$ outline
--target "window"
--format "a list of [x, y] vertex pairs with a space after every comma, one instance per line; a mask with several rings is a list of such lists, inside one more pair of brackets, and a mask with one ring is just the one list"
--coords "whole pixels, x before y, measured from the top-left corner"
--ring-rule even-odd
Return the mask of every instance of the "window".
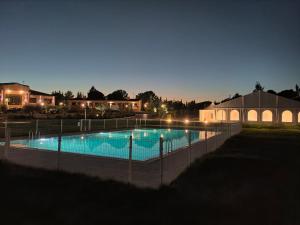
[[263, 111], [262, 116], [262, 121], [265, 122], [272, 122], [273, 120], [273, 115], [272, 111], [268, 110], [264, 110], [266, 111]]
[[221, 121], [225, 121], [226, 119], [226, 114], [225, 110], [218, 110], [217, 113], [216, 117], [217, 115], [217, 120]]
[[52, 104], [52, 99], [44, 99], [44, 102], [47, 104]]
[[22, 96], [20, 95], [6, 95], [8, 105], [21, 105], [22, 103]]
[[248, 121], [257, 121], [257, 112], [255, 110], [252, 110], [248, 111]]
[[37, 99], [35, 98], [30, 98], [29, 101], [29, 103], [37, 103]]
[[282, 122], [292, 122], [293, 120], [292, 116], [293, 118], [293, 116], [291, 111], [287, 110], [286, 110], [282, 112]]
[[239, 111], [235, 110], [231, 110], [230, 115], [230, 120], [233, 121], [239, 121]]

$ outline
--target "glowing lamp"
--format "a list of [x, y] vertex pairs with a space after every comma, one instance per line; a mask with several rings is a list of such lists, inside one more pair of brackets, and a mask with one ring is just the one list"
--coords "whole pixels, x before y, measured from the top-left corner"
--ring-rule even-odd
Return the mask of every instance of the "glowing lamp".
[[85, 106], [85, 104], [82, 103], [81, 106], [83, 109]]
[[171, 123], [172, 121], [172, 119], [167, 119], [167, 123]]
[[187, 119], [185, 119], [184, 122], [186, 124], [188, 124], [190, 121]]

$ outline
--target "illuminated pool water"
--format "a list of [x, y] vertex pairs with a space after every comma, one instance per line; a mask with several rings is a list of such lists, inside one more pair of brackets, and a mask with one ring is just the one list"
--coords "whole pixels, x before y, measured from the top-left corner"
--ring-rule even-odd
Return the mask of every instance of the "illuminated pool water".
[[[135, 130], [130, 130], [111, 132], [104, 132], [80, 135], [62, 136], [61, 149], [62, 152], [66, 152], [115, 158], [128, 159], [129, 157], [129, 138], [131, 134], [133, 136], [132, 155], [132, 160], [146, 160], [159, 157], [159, 140], [162, 136], [164, 140], [163, 146], [164, 148], [164, 154], [166, 154], [180, 148], [188, 146], [188, 137], [190, 132], [192, 143], [198, 142], [203, 136], [203, 131], [192, 131], [173, 129], [133, 129]], [[15, 140], [11, 141], [11, 146], [20, 146], [30, 148], [57, 151], [58, 147], [58, 137], [50, 137], [48, 138], [44, 138], [28, 140], [29, 139], [21, 140]]]

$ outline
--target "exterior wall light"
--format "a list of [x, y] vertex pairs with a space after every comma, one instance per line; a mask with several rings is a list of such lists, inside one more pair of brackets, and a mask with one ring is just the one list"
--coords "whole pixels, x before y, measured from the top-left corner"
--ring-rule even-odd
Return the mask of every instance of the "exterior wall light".
[[187, 119], [185, 119], [184, 122], [186, 124], [188, 124], [190, 121]]

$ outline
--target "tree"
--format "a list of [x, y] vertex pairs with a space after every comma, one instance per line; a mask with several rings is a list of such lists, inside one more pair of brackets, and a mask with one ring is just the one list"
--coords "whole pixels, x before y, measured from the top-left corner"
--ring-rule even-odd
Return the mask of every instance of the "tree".
[[297, 93], [293, 90], [292, 89], [288, 90], [284, 90], [278, 93], [278, 95], [284, 97], [288, 98], [293, 99], [297, 97]]
[[52, 93], [51, 93], [55, 98], [55, 104], [57, 105], [61, 102], [63, 102], [65, 98], [63, 92], [59, 91], [52, 91]]
[[76, 98], [79, 99], [84, 99], [85, 97], [82, 92], [77, 92], [77, 94]]
[[107, 95], [106, 98], [109, 100], [127, 100], [128, 98], [128, 93], [124, 90], [123, 90], [119, 89], [121, 90], [117, 90]]
[[298, 84], [296, 84], [295, 87], [296, 93], [298, 98], [300, 95], [300, 90]]
[[153, 110], [151, 109], [157, 108], [159, 107], [161, 102], [161, 98], [160, 98], [152, 91], [145, 91], [147, 92], [139, 93], [140, 94], [136, 95], [136, 98], [142, 101], [142, 105], [144, 110], [145, 110], [145, 106], [147, 105], [146, 109], [149, 110]]
[[93, 100], [104, 100], [105, 98], [104, 94], [96, 89], [95, 88], [93, 85], [88, 93], [88, 99]]
[[230, 99], [234, 99], [237, 98], [242, 96], [238, 93], [234, 94], [236, 95], [232, 95], [234, 96]]
[[274, 94], [276, 95], [277, 93], [273, 90], [268, 90], [267, 93]]
[[255, 85], [255, 90], [254, 88], [253, 92], [262, 91], [264, 90], [264, 88], [260, 83], [258, 80]]
[[68, 100], [74, 98], [74, 96], [72, 92], [73, 91], [68, 90], [64, 95], [65, 100]]

